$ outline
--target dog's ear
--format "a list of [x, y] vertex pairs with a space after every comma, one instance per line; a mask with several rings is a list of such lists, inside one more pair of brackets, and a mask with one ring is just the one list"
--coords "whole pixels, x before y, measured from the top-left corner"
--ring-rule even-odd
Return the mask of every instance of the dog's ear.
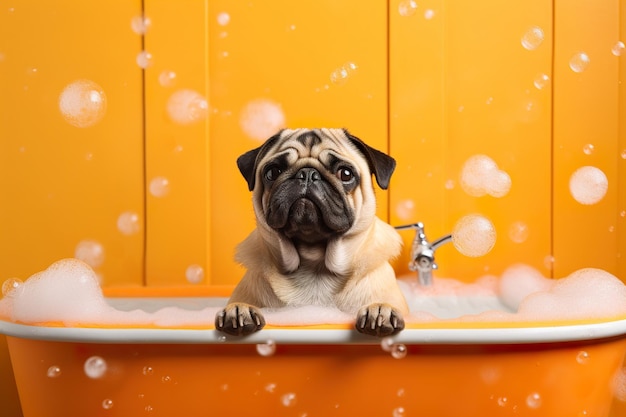
[[282, 130], [270, 138], [262, 145], [243, 154], [237, 160], [237, 165], [241, 173], [246, 180], [248, 184], [249, 191], [253, 191], [255, 186], [256, 172], [258, 163], [266, 153], [271, 146], [278, 140], [282, 131]]
[[343, 129], [346, 136], [350, 141], [364, 156], [368, 162], [370, 170], [375, 176], [377, 183], [381, 189], [387, 189], [389, 185], [390, 179], [394, 171], [396, 164], [395, 159], [388, 155], [371, 147], [358, 138], [352, 135], [347, 130]]

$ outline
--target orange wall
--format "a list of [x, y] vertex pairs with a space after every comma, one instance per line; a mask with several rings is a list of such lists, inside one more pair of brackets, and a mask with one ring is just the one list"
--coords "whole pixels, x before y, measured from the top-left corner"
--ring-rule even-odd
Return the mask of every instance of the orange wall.
[[[0, 12], [0, 279], [28, 276], [60, 258], [75, 256], [79, 243], [90, 242], [94, 265], [105, 286], [219, 286], [236, 284], [243, 271], [232, 260], [235, 246], [254, 226], [249, 194], [234, 159], [280, 127], [343, 127], [399, 160], [390, 191], [377, 190], [380, 216], [394, 225], [424, 221], [430, 239], [450, 232], [459, 218], [476, 212], [492, 220], [498, 236], [494, 249], [484, 257], [469, 258], [447, 245], [438, 250], [439, 275], [471, 281], [486, 273], [498, 273], [516, 261], [532, 265], [548, 276], [561, 277], [581, 267], [598, 267], [626, 277], [626, 231], [626, 170], [625, 59], [610, 53], [617, 40], [626, 40], [626, 4], [625, 0], [456, 2], [433, 0], [264, 2], [127, 0], [88, 2], [67, 0], [52, 2], [22, 1]], [[462, 166], [472, 155], [489, 155], [511, 178], [511, 190], [503, 196], [471, 196], [461, 186]], [[599, 168], [608, 178], [607, 194], [598, 204], [582, 205], [570, 194], [569, 181], [574, 170], [587, 165]], [[62, 98], [64, 89], [80, 80], [90, 80], [81, 113], [68, 120], [62, 112], [81, 110]], [[590, 63], [580, 72], [573, 71], [569, 62], [579, 51], [588, 55]], [[141, 15], [142, 4], [151, 22], [145, 34], [130, 27]], [[399, 273], [405, 273], [409, 250], [395, 263]], [[140, 64], [136, 60], [142, 49], [149, 53]], [[402, 232], [408, 245], [413, 234]], [[123, 214], [130, 222], [118, 224]]]

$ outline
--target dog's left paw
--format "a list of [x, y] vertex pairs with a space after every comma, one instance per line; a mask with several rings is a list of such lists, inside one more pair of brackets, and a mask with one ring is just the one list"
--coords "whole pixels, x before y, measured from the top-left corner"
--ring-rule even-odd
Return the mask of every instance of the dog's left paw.
[[357, 314], [355, 327], [359, 332], [370, 335], [380, 337], [390, 336], [398, 333], [404, 329], [404, 320], [402, 314], [390, 305], [382, 303], [376, 303], [361, 308]]

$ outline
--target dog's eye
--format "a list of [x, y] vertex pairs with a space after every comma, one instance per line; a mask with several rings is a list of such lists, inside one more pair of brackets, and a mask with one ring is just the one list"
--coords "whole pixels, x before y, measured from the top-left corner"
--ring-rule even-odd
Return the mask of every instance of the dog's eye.
[[269, 181], [275, 181], [282, 172], [282, 170], [275, 165], [271, 165], [273, 166], [268, 167], [265, 172], [265, 178]]
[[353, 180], [354, 176], [354, 174], [352, 170], [348, 168], [342, 167], [344, 168], [339, 168], [337, 172], [336, 173], [336, 177], [342, 181], [343, 182], [349, 182]]

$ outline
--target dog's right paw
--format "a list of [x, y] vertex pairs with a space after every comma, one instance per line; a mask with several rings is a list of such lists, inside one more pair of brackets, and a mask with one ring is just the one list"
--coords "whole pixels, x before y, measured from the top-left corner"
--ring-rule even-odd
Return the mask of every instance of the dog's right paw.
[[215, 325], [216, 329], [225, 333], [236, 336], [243, 336], [251, 334], [262, 329], [265, 325], [265, 320], [259, 309], [251, 305], [244, 303], [230, 303], [222, 310], [217, 313], [215, 319]]

